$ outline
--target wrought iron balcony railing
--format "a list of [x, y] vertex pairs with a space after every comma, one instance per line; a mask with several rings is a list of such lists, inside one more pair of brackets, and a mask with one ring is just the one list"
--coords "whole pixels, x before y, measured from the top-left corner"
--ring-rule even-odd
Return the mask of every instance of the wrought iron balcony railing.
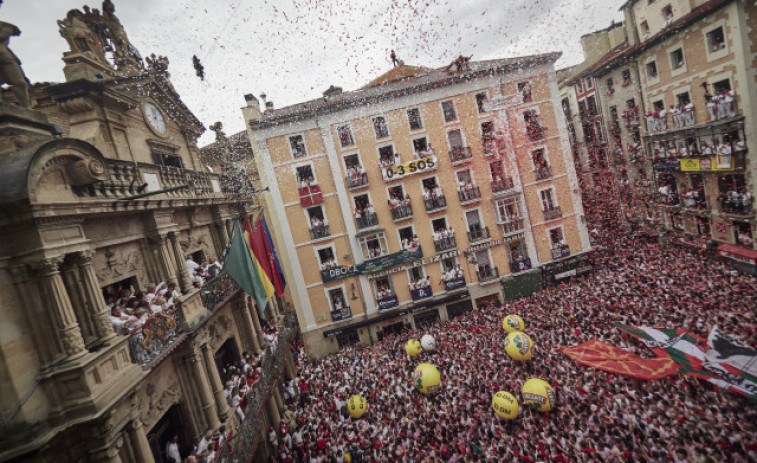
[[311, 240], [321, 239], [327, 237], [331, 235], [330, 228], [328, 224], [324, 224], [318, 227], [312, 228], [311, 227], [310, 232]]

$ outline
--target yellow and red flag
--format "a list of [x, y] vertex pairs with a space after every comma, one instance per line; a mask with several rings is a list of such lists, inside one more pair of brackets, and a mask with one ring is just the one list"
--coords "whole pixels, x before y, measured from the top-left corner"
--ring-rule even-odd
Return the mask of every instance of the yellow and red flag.
[[576, 346], [560, 348], [561, 352], [579, 364], [622, 375], [647, 380], [652, 380], [678, 374], [680, 366], [669, 357], [644, 358], [614, 346], [593, 339]]
[[268, 264], [268, 260], [264, 256], [263, 252], [255, 252], [255, 248], [258, 247], [259, 240], [256, 240], [253, 230], [247, 217], [245, 219], [242, 229], [243, 229], [244, 237], [258, 274], [265, 290], [265, 300], [267, 301], [271, 299], [275, 293], [275, 288], [270, 277], [270, 269], [267, 273], [265, 269]]

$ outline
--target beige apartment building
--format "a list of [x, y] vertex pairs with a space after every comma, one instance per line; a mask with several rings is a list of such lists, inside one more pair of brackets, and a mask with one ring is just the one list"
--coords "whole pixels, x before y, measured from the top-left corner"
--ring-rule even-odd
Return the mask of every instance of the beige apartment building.
[[405, 325], [418, 327], [431, 320], [451, 318], [476, 306], [483, 310], [491, 301], [534, 290], [589, 269], [587, 252], [590, 248], [553, 66], [558, 53], [476, 62], [461, 57], [448, 66], [436, 69], [399, 65], [365, 87], [348, 93], [332, 85], [321, 98], [275, 110], [269, 102], [262, 115], [257, 100], [248, 94], [248, 106], [242, 109], [248, 122], [262, 188], [270, 189], [260, 197], [270, 219], [309, 355], [317, 358], [353, 342], [370, 343]]
[[[755, 165], [749, 146], [757, 134], [755, 126], [757, 85], [756, 57], [757, 47], [757, 6], [752, 2], [715, 0], [685, 1], [630, 1], [624, 4], [626, 40], [591, 67], [600, 91], [608, 95], [603, 101], [607, 124], [618, 128], [633, 198], [627, 205], [652, 233], [669, 232], [676, 243], [703, 249], [714, 249], [742, 270], [757, 273], [757, 254], [754, 250], [755, 215], [753, 202]], [[626, 74], [632, 79], [625, 87]]]

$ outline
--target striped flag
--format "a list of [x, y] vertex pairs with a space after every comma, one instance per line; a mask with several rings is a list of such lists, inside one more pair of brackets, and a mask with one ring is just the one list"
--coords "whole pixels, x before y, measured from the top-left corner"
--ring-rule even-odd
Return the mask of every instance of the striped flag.
[[255, 240], [253, 240], [254, 233], [249, 221], [246, 216], [243, 226], [244, 237], [248, 247], [248, 250], [252, 258], [261, 281], [265, 292], [265, 300], [267, 301], [271, 299], [275, 292], [275, 289], [271, 281], [260, 260], [254, 251], [254, 244]]

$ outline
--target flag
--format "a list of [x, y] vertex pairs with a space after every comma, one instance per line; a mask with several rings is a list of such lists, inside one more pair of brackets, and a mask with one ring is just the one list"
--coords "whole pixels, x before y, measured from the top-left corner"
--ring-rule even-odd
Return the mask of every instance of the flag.
[[277, 296], [283, 297], [286, 284], [285, 278], [276, 253], [274, 244], [265, 219], [264, 214], [260, 214], [260, 221], [267, 239], [269, 254], [269, 259], [272, 261], [270, 265], [273, 272], [273, 278], [272, 280], [275, 287]]
[[251, 240], [251, 245], [254, 255], [259, 262], [266, 275], [271, 283], [271, 286], [279, 297], [283, 296], [283, 287], [279, 288], [277, 284], [278, 279], [276, 277], [278, 270], [275, 266], [275, 263], [265, 230], [259, 217], [254, 227]]
[[675, 362], [679, 364], [679, 372], [691, 376], [708, 381], [720, 387], [748, 396], [753, 400], [757, 400], [757, 377], [745, 372], [727, 368], [722, 364], [709, 361], [704, 349], [708, 347], [705, 339], [690, 333], [683, 329], [659, 329], [647, 327], [638, 327], [628, 326], [616, 323], [614, 326], [640, 339], [659, 357], [669, 356]]
[[757, 375], [757, 350], [743, 342], [727, 335], [719, 331], [716, 325], [708, 336], [707, 344], [709, 348], [705, 354], [708, 362], [718, 364], [734, 373], [744, 372], [753, 375]]
[[631, 377], [647, 380], [653, 380], [678, 374], [679, 366], [670, 357], [661, 357], [650, 359], [646, 359], [617, 347], [607, 344], [595, 339], [592, 339], [577, 346], [560, 348], [560, 351], [577, 363], [609, 372]]
[[253, 237], [254, 233], [248, 219], [246, 217], [243, 225], [243, 229], [245, 240], [248, 246], [248, 249], [255, 265], [255, 267], [261, 279], [265, 293], [265, 300], [267, 301], [271, 299], [275, 292], [275, 289], [267, 273], [260, 260], [253, 249], [254, 243]]
[[261, 317], [263, 317], [266, 304], [265, 289], [258, 273], [247, 244], [244, 239], [242, 230], [238, 221], [235, 222], [230, 248], [225, 259], [223, 270], [235, 280], [244, 291], [255, 299]]

